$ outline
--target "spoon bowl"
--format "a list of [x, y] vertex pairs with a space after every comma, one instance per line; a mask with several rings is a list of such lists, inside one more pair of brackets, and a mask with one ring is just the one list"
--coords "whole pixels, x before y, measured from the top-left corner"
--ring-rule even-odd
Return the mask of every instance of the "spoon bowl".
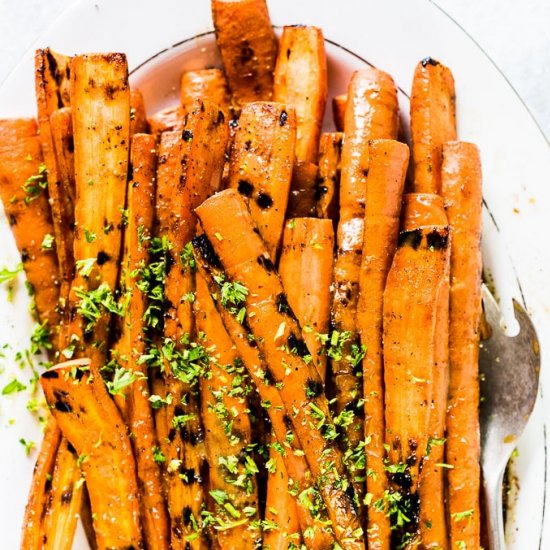
[[519, 328], [518, 335], [511, 337], [506, 335], [502, 326], [500, 309], [495, 299], [487, 287], [483, 284], [482, 293], [484, 315], [479, 360], [481, 398], [480, 409], [481, 462], [483, 477], [483, 487], [487, 511], [488, 533], [490, 550], [505, 550], [503, 513], [502, 506], [502, 485], [504, 473], [509, 459], [523, 431], [535, 404], [538, 392], [540, 364], [540, 355], [539, 344], [534, 326], [524, 308], [514, 300], [514, 309]]

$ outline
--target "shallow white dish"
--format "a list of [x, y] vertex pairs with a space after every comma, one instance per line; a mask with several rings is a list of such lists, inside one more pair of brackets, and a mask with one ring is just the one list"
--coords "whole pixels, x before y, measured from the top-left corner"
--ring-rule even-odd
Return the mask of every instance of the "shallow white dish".
[[[491, 270], [504, 308], [512, 295], [523, 301], [536, 323], [542, 348], [542, 393], [549, 385], [544, 365], [550, 363], [550, 251], [543, 234], [543, 215], [550, 212], [550, 148], [522, 103], [491, 61], [450, 18], [427, 0], [393, 0], [379, 1], [349, 0], [345, 2], [272, 0], [269, 4], [274, 25], [303, 23], [321, 26], [327, 39], [332, 93], [343, 93], [351, 70], [366, 61], [390, 73], [403, 92], [410, 90], [413, 71], [418, 60], [429, 55], [440, 59], [454, 71], [457, 89], [459, 138], [479, 144], [484, 165], [486, 214], [484, 237], [484, 262]], [[35, 45], [70, 54], [91, 51], [126, 51], [132, 71], [132, 83], [142, 89], [150, 112], [176, 101], [179, 75], [184, 68], [196, 68], [215, 62], [211, 35], [204, 35], [212, 29], [209, 0], [185, 3], [180, 0], [134, 1], [83, 0], [65, 13]], [[550, 547], [550, 521], [543, 518], [548, 495], [546, 476], [547, 460], [545, 427], [550, 411], [541, 398], [521, 443], [516, 468], [520, 489], [509, 526], [511, 547], [523, 550]], [[39, 429], [25, 409], [27, 397], [24, 393], [0, 399], [0, 471], [2, 548], [18, 548], [21, 523], [35, 456], [28, 460], [19, 441], [21, 437], [39, 442]], [[5, 372], [0, 375], [0, 388], [17, 369], [9, 361], [11, 353], [27, 348], [32, 324], [27, 312], [28, 298], [20, 280], [11, 304], [5, 294], [0, 288], [0, 344], [9, 343]], [[28, 115], [35, 113], [32, 49], [0, 89], [0, 117]], [[19, 259], [7, 222], [0, 217], [0, 237], [3, 243], [0, 265], [16, 266]], [[400, 93], [403, 120], [408, 120], [407, 94]], [[74, 547], [80, 550], [88, 546], [79, 532]], [[31, 373], [17, 371], [19, 379], [28, 379]], [[521, 287], [516, 284], [513, 264]], [[507, 262], [507, 252], [512, 257], [512, 265]]]

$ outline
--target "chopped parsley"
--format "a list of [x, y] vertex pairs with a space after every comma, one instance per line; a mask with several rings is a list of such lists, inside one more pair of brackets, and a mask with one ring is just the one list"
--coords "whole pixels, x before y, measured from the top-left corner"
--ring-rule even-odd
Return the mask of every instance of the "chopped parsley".
[[53, 248], [54, 240], [54, 236], [48, 233], [44, 237], [41, 244], [41, 250], [46, 251], [51, 251]]
[[47, 169], [45, 164], [41, 163], [38, 168], [38, 173], [28, 178], [22, 188], [25, 193], [25, 202], [27, 205], [32, 201], [36, 199], [47, 186]]

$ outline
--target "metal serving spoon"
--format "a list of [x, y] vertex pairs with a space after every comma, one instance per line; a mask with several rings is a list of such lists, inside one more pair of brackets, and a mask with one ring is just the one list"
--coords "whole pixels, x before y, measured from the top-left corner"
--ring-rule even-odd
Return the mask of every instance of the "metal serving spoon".
[[540, 365], [539, 344], [534, 326], [524, 309], [514, 300], [515, 315], [519, 325], [519, 333], [514, 337], [507, 336], [501, 326], [501, 313], [497, 303], [487, 287], [483, 285], [482, 292], [483, 306], [488, 330], [482, 330], [482, 337], [479, 361], [482, 400], [480, 406], [481, 458], [490, 550], [505, 550], [505, 546], [502, 500], [502, 490], [503, 476], [509, 459], [533, 409], [537, 396]]

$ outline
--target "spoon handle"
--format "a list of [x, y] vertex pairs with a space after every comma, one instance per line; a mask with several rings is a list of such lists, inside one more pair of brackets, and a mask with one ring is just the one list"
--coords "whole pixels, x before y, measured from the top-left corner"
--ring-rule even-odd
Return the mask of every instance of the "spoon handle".
[[496, 476], [492, 475], [485, 477], [483, 483], [484, 493], [486, 505], [487, 519], [487, 532], [489, 541], [489, 550], [506, 550], [503, 515], [502, 492], [502, 487], [504, 471], [500, 471]]

